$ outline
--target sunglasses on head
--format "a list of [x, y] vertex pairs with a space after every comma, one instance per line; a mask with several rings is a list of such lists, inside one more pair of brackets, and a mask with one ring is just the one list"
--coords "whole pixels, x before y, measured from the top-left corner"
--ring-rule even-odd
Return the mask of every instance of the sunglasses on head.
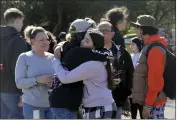
[[101, 29], [100, 32], [113, 32], [112, 28], [111, 30], [105, 29]]

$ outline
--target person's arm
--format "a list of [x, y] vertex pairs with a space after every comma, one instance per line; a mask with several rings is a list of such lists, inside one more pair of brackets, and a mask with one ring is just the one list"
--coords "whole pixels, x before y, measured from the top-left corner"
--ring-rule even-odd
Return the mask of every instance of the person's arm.
[[16, 64], [15, 71], [15, 80], [17, 88], [22, 89], [29, 88], [34, 86], [37, 85], [35, 77], [29, 78], [27, 78], [26, 73], [27, 68], [25, 60], [25, 55], [26, 57], [25, 53], [22, 53], [19, 57]]
[[126, 81], [128, 85], [129, 85], [131, 86], [127, 86], [132, 89], [133, 75], [134, 71], [134, 67], [133, 62], [129, 53], [126, 51], [127, 57], [127, 69], [126, 78], [127, 80]]
[[12, 48], [9, 49], [12, 49], [12, 53], [10, 66], [13, 74], [15, 74], [15, 68], [17, 60], [20, 54], [27, 51], [27, 45], [25, 41], [22, 37], [18, 36], [17, 35], [14, 39], [13, 37], [14, 42], [13, 43]]
[[98, 63], [100, 62], [92, 61], [86, 62], [82, 64], [76, 68], [70, 71], [65, 70], [62, 66], [60, 61], [57, 59], [56, 58], [53, 62], [53, 66], [56, 74], [58, 78], [59, 78], [61, 82], [65, 84], [69, 83], [73, 83], [79, 81], [89, 79], [93, 77], [97, 76], [97, 75], [99, 71], [99, 66], [102, 65]]
[[165, 57], [164, 53], [159, 49], [161, 48], [152, 48], [149, 53], [148, 56], [147, 60], [148, 68], [148, 89], [146, 95], [145, 101], [145, 105], [151, 107], [155, 101], [159, 92], [161, 92], [163, 89], [164, 83], [163, 76], [165, 64]]

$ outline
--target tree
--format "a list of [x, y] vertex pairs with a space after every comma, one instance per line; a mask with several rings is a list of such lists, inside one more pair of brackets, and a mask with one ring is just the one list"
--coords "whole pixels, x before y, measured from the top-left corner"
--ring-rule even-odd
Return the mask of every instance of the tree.
[[[99, 22], [101, 17], [105, 14], [105, 12], [112, 8], [116, 6], [125, 6], [128, 8], [129, 12], [128, 24], [131, 25], [129, 21], [136, 21], [137, 16], [141, 15], [142, 14], [149, 14], [155, 17], [157, 21], [157, 26], [165, 28], [169, 31], [175, 23], [175, 0], [165, 1], [167, 0], [156, 0], [146, 1], [138, 0], [132, 1], [126, 0], [112, 1], [114, 0], [105, 1], [101, 1], [97, 0], [93, 1], [84, 1], [78, 0], [74, 1], [64, 0], [32, 0], [34, 1], [28, 0], [24, 0], [22, 1], [18, 0], [14, 1], [10, 1], [2, 0], [1, 3], [1, 16], [2, 16], [3, 16], [3, 12], [8, 8], [10, 7], [14, 7], [18, 8], [25, 13], [25, 25], [32, 25], [30, 24], [38, 25], [42, 26], [51, 31], [57, 34], [61, 31], [67, 31], [69, 26], [72, 21], [78, 18], [81, 18], [90, 17], [96, 21], [97, 22]], [[124, 33], [130, 32], [135, 30], [127, 30], [131, 28], [129, 26], [126, 31]], [[2, 19], [3, 17], [1, 17], [1, 23], [2, 25], [4, 22]], [[171, 7], [167, 7], [167, 5], [169, 6]]]

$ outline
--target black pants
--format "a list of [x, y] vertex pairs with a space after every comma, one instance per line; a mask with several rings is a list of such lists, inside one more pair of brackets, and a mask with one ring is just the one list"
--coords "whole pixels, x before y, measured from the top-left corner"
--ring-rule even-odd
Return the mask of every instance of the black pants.
[[132, 119], [136, 119], [137, 115], [137, 112], [139, 109], [140, 117], [142, 120], [143, 118], [142, 114], [143, 110], [143, 106], [135, 103], [132, 103], [132, 98], [130, 98], [131, 110], [131, 115]]

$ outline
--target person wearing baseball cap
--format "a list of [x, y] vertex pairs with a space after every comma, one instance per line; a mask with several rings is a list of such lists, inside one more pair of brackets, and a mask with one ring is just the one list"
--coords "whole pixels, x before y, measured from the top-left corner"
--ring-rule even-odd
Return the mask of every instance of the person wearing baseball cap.
[[[133, 88], [132, 97], [133, 103], [137, 103], [144, 106], [143, 109], [143, 116], [144, 118], [157, 119], [164, 119], [164, 107], [167, 100], [165, 93], [163, 91], [164, 84], [164, 80], [163, 76], [165, 65], [165, 56], [163, 50], [162, 51], [160, 47], [155, 47], [151, 48], [147, 56], [146, 53], [146, 49], [150, 44], [155, 43], [153, 42], [159, 43], [166, 47], [167, 45], [165, 38], [161, 37], [158, 33], [158, 29], [156, 26], [156, 20], [153, 16], [149, 15], [141, 15], [137, 17], [137, 21], [136, 22], [132, 22], [132, 24], [136, 25], [137, 30], [137, 36], [144, 42], [144, 46], [139, 57], [139, 60], [135, 68], [135, 70], [133, 80]], [[143, 82], [138, 82], [141, 81]]]
[[[101, 35], [97, 34], [91, 34], [91, 37], [93, 40], [94, 47], [98, 49], [99, 52], [95, 52], [91, 50], [93, 49], [80, 47], [80, 44], [87, 32], [87, 30], [91, 30], [90, 25], [86, 20], [82, 19], [77, 19], [71, 23], [69, 30], [69, 32], [71, 35], [71, 39], [67, 41], [61, 42], [58, 45], [55, 49], [55, 50], [54, 54], [56, 58], [59, 58], [62, 62], [63, 67], [67, 68], [68, 70], [72, 70], [80, 65], [85, 62], [90, 61], [99, 61], [106, 62], [107, 60], [107, 56], [100, 54], [100, 49], [104, 51], [103, 52], [101, 51], [103, 53], [108, 50], [103, 48], [104, 46], [104, 41]], [[77, 111], [79, 107], [81, 104], [83, 96], [83, 82], [82, 81], [69, 84], [55, 85], [60, 87], [51, 88], [54, 90], [50, 93], [49, 101], [55, 118], [70, 119], [76, 119], [77, 117]], [[54, 82], [57, 82], [57, 79], [55, 79]]]
[[115, 83], [116, 87], [112, 92], [113, 97], [116, 103], [117, 109], [117, 119], [121, 119], [122, 113], [122, 109], [126, 104], [128, 96], [132, 95], [131, 94], [131, 90], [133, 75], [134, 68], [133, 65], [132, 60], [130, 55], [123, 46], [119, 45], [116, 45], [112, 39], [115, 33], [112, 29], [112, 25], [110, 22], [104, 21], [102, 22], [100, 22], [97, 27], [103, 34], [104, 35], [105, 47], [107, 49], [112, 53], [113, 58], [111, 61], [113, 68], [113, 80]]
[[61, 32], [58, 36], [57, 41], [57, 45], [60, 41], [61, 42], [66, 40], [66, 32]]
[[69, 30], [71, 32], [85, 32], [89, 29], [91, 25], [87, 20], [83, 19], [77, 19], [71, 23]]

